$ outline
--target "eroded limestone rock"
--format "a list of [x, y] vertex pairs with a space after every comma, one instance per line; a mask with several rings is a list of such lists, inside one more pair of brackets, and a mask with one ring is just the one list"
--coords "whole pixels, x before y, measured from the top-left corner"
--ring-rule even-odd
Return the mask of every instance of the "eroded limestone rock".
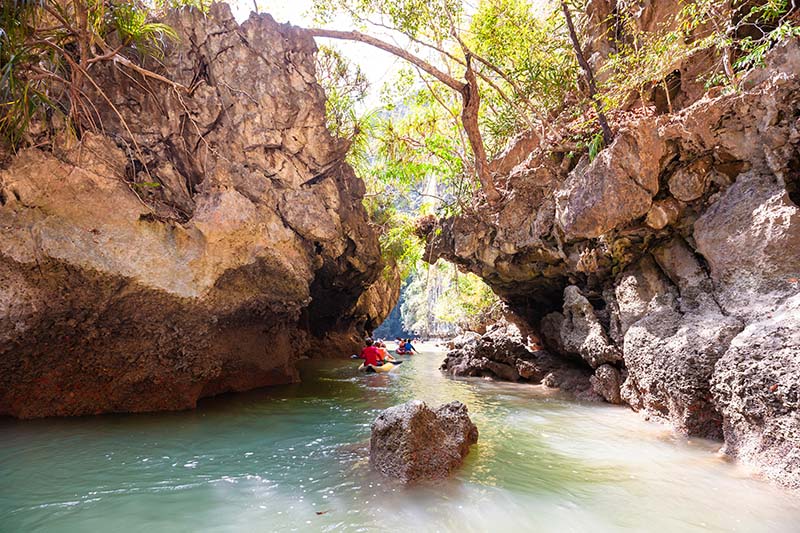
[[591, 373], [588, 368], [579, 361], [561, 358], [532, 344], [527, 335], [522, 333], [517, 325], [504, 320], [488, 327], [486, 333], [482, 336], [471, 332], [463, 335], [455, 340], [440, 369], [452, 376], [490, 377], [507, 381], [527, 381], [533, 383], [544, 383], [551, 387], [558, 388], [578, 394], [590, 395], [591, 387], [589, 380]]
[[[481, 207], [463, 217], [443, 221], [441, 234], [428, 236], [428, 250], [433, 261], [442, 256], [481, 276], [514, 311], [538, 328], [548, 347], [561, 354], [579, 354], [599, 370], [604, 363], [620, 372], [622, 400], [650, 416], [668, 421], [681, 433], [725, 439], [725, 450], [785, 485], [798, 486], [800, 473], [795, 452], [799, 429], [795, 389], [788, 376], [795, 374], [797, 339], [784, 325], [793, 324], [794, 302], [800, 293], [800, 123], [796, 120], [800, 102], [800, 48], [796, 40], [788, 40], [769, 53], [765, 68], [748, 75], [739, 92], [681, 99], [679, 113], [663, 111], [627, 122], [610, 146], [589, 163], [585, 157], [574, 163], [559, 145], [540, 145], [501, 182], [506, 194], [499, 206]], [[588, 9], [601, 28], [609, 2], [592, 2]], [[621, 353], [621, 358], [606, 362], [591, 353]], [[546, 375], [541, 382], [551, 385], [559, 380]], [[595, 374], [595, 385], [602, 395], [602, 384]]]
[[591, 304], [580, 292], [577, 286], [568, 286], [564, 292], [564, 304], [562, 318], [552, 317], [548, 319], [558, 324], [558, 333], [556, 343], [557, 349], [566, 354], [576, 354], [585, 360], [592, 368], [596, 368], [603, 364], [621, 362], [622, 354], [618, 347], [611, 342], [599, 321]]
[[760, 469], [766, 476], [795, 489], [800, 488], [800, 296], [795, 295], [774, 311], [751, 323], [733, 339], [728, 350], [716, 364], [712, 380], [714, 399], [722, 415], [726, 453]]
[[595, 369], [595, 374], [591, 376], [590, 381], [594, 392], [602, 397], [606, 401], [613, 404], [617, 404], [621, 403], [621, 399], [620, 390], [622, 381], [619, 370], [609, 364], [604, 364]]
[[[365, 187], [344, 161], [346, 144], [327, 133], [322, 89], [315, 80], [314, 40], [299, 29], [275, 23], [268, 15], [255, 15], [239, 26], [225, 4], [214, 4], [207, 15], [189, 8], [172, 14], [168, 21], [181, 39], [154, 68], [193, 90], [188, 95], [157, 82], [144, 82], [114, 66], [98, 64], [93, 76], [115, 107], [98, 96], [92, 100], [105, 134], [84, 134], [78, 146], [22, 151], [0, 174], [0, 413], [23, 417], [189, 408], [202, 396], [298, 380], [293, 362], [324, 339], [348, 354], [366, 326], [379, 323], [391, 302], [376, 302], [373, 286], [382, 271], [378, 241], [361, 203]], [[388, 301], [397, 290], [383, 285], [381, 293]]]
[[556, 193], [557, 202], [556, 217], [568, 240], [597, 237], [620, 225], [627, 223], [646, 214], [651, 206], [653, 196], [659, 191], [658, 178], [667, 160], [672, 157], [672, 152], [660, 138], [655, 121], [642, 121], [637, 127], [620, 132], [611, 147], [600, 154], [585, 171], [575, 170]]
[[706, 156], [698, 159], [674, 172], [668, 182], [670, 192], [674, 198], [684, 202], [690, 202], [699, 198], [703, 195], [709, 183], [713, 160], [711, 157]]
[[413, 400], [383, 411], [373, 423], [370, 444], [370, 465], [384, 475], [398, 479], [403, 482], [440, 479], [447, 477], [462, 464], [471, 446], [478, 442], [478, 429], [470, 419], [466, 405], [456, 401], [432, 409], [423, 401]]

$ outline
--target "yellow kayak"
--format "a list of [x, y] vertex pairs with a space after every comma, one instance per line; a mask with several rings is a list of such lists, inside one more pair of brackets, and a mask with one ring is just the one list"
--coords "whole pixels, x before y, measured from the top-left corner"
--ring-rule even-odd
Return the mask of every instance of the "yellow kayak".
[[373, 366], [371, 365], [367, 367], [362, 363], [358, 368], [359, 371], [373, 372], [380, 373], [389, 372], [394, 369], [397, 365], [387, 362], [380, 366]]

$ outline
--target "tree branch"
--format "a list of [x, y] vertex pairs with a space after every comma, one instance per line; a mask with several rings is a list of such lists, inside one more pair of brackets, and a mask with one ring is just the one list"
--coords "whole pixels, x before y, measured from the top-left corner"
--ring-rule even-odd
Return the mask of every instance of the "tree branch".
[[447, 86], [461, 94], [463, 102], [462, 117], [462, 123], [474, 155], [476, 173], [490, 205], [494, 205], [501, 197], [493, 182], [481, 133], [478, 120], [480, 105], [480, 93], [476, 75], [471, 65], [471, 55], [465, 49], [466, 83], [462, 82], [403, 49], [374, 37], [355, 31], [343, 31], [313, 28], [307, 30], [313, 36], [362, 42], [386, 51], [411, 63], [434, 77]]
[[602, 108], [602, 104], [599, 99], [597, 88], [592, 70], [585, 58], [582, 52], [581, 48], [570, 12], [566, 2], [562, 0], [561, 5], [569, 32], [577, 60], [583, 70], [589, 89], [589, 95], [594, 103], [599, 122], [603, 132], [604, 145], [609, 146], [613, 140], [613, 134]]
[[452, 89], [461, 92], [466, 84], [456, 79], [425, 61], [399, 47], [376, 38], [356, 31], [342, 31], [314, 28], [306, 30], [313, 36], [318, 37], [338, 39], [362, 42], [383, 50], [408, 61], [434, 77]]
[[465, 77], [468, 82], [461, 91], [463, 101], [462, 122], [475, 157], [475, 169], [490, 205], [495, 204], [501, 197], [494, 184], [489, 167], [486, 153], [479, 126], [478, 118], [480, 105], [480, 94], [477, 79], [471, 65], [471, 55], [466, 55], [466, 69]]

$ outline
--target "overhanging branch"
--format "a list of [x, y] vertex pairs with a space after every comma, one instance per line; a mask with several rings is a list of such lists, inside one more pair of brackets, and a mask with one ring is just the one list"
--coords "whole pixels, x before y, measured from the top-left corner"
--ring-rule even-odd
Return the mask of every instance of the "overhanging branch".
[[456, 79], [427, 62], [399, 47], [366, 34], [356, 31], [343, 31], [314, 28], [307, 30], [312, 36], [362, 42], [383, 50], [408, 61], [434, 77], [452, 89], [461, 92], [466, 84]]

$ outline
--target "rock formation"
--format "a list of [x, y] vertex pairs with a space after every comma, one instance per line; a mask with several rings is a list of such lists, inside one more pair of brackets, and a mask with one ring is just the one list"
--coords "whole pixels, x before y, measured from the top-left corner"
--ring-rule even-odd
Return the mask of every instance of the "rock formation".
[[521, 381], [535, 384], [542, 383], [551, 387], [558, 387], [575, 393], [580, 397], [586, 399], [594, 399], [590, 380], [591, 372], [574, 361], [556, 356], [540, 348], [526, 335], [521, 332], [518, 326], [505, 320], [501, 321], [488, 327], [483, 336], [473, 332], [468, 332], [454, 339], [441, 368], [446, 374], [456, 377], [490, 377], [507, 381]]
[[795, 39], [777, 47], [769, 54], [765, 68], [750, 73], [739, 91], [704, 95], [685, 89], [680, 112], [643, 114], [622, 124], [612, 145], [590, 162], [587, 155], [574, 161], [565, 150], [542, 142], [505, 176], [498, 177], [506, 198], [496, 207], [483, 206], [457, 217], [441, 221], [441, 231], [428, 234], [428, 258], [446, 258], [481, 276], [528, 325], [538, 330], [548, 349], [594, 370], [592, 389], [612, 403], [622, 401], [650, 417], [671, 423], [679, 433], [724, 439], [726, 452], [761, 469], [768, 476], [790, 486], [800, 487], [800, 418], [798, 414], [800, 355], [800, 191], [800, 47]]
[[432, 409], [418, 399], [384, 410], [373, 423], [370, 444], [370, 465], [383, 474], [406, 482], [444, 478], [461, 465], [470, 448], [478, 439], [478, 430], [469, 417], [467, 407], [456, 401]]
[[275, 23], [269, 15], [255, 15], [239, 26], [225, 5], [214, 5], [208, 15], [186, 9], [171, 15], [168, 21], [181, 38], [159, 65], [147, 65], [188, 90], [129, 73], [110, 65], [93, 73], [99, 87], [93, 101], [103, 134], [84, 134], [78, 143], [56, 142], [51, 150], [29, 148], [12, 159], [0, 173], [0, 414], [28, 417], [187, 408], [206, 395], [298, 380], [293, 362], [324, 341], [329, 350], [350, 354], [354, 338], [381, 322], [397, 295], [397, 280], [384, 275], [378, 243], [361, 203], [365, 187], [344, 161], [346, 143], [330, 136], [325, 126], [324, 93], [315, 80], [315, 41], [300, 29]]

